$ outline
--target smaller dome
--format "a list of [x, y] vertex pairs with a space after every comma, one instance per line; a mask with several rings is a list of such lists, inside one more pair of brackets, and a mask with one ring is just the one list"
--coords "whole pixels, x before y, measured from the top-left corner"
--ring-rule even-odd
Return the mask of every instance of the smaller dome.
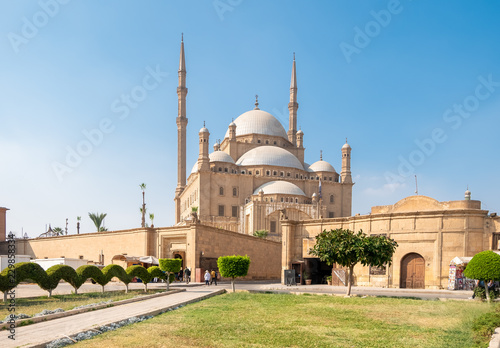
[[313, 198], [317, 197], [317, 194], [315, 193], [314, 192], [312, 196]]
[[204, 127], [200, 129], [199, 133], [209, 133], [208, 129], [205, 127]]
[[304, 134], [302, 130], [300, 130], [296, 133], [299, 134], [303, 135]]
[[333, 166], [327, 162], [322, 160], [321, 160], [319, 161], [318, 161], [309, 166], [308, 171], [317, 172], [331, 172], [335, 173], [336, 172]]
[[236, 127], [236, 125], [233, 120], [229, 125], [229, 127], [234, 127], [232, 126]]
[[233, 164], [235, 163], [231, 156], [225, 152], [223, 151], [216, 151], [209, 154], [210, 162], [224, 162]]
[[350, 145], [346, 142], [342, 147], [342, 149], [351, 149]]
[[286, 181], [272, 181], [262, 185], [255, 190], [253, 194], [256, 195], [261, 191], [265, 194], [281, 194], [301, 196], [306, 196], [304, 192], [300, 188], [294, 184]]

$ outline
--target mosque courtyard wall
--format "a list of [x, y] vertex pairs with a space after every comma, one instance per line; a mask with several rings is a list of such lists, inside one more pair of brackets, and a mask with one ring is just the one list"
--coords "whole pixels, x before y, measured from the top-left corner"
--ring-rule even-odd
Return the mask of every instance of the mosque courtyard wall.
[[283, 246], [282, 269], [291, 269], [293, 263], [299, 263], [314, 257], [307, 252], [315, 245], [315, 237], [324, 230], [336, 229], [340, 228], [355, 231], [361, 230], [368, 235], [376, 235], [383, 234], [399, 243], [390, 266], [384, 271], [373, 272], [370, 267], [356, 266], [354, 270], [355, 285], [363, 286], [408, 287], [408, 276], [403, 277], [408, 257], [415, 257], [422, 265], [422, 284], [424, 288], [438, 289], [447, 288], [450, 261], [457, 256], [462, 257], [471, 257], [480, 251], [492, 249], [493, 235], [498, 232], [498, 218], [489, 216], [487, 210], [480, 210], [480, 201], [465, 201], [440, 202], [424, 196], [410, 196], [392, 206], [372, 207], [372, 214], [346, 218], [320, 219], [304, 221], [282, 221], [283, 231]]

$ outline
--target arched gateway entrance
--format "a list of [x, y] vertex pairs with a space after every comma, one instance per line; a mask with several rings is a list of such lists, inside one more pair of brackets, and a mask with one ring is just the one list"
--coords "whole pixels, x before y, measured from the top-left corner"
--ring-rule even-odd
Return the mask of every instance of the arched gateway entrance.
[[424, 258], [420, 255], [416, 253], [410, 253], [404, 257], [401, 261], [401, 274], [400, 287], [402, 288], [425, 289], [425, 263]]

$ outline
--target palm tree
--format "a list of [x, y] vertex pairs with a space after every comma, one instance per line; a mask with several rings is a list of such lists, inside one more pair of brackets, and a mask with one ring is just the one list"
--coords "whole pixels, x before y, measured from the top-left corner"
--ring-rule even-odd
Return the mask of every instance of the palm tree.
[[57, 236], [62, 235], [64, 235], [64, 230], [60, 227], [54, 227], [52, 230], [53, 234]]
[[97, 231], [98, 232], [102, 232], [100, 231], [107, 230], [103, 227], [101, 227], [103, 221], [107, 214], [105, 213], [100, 214], [98, 213], [89, 213], [89, 217], [93, 222], [96, 227]]
[[149, 216], [149, 217], [151, 221], [151, 227], [154, 228], [154, 213], [150, 213]]
[[141, 227], [145, 227], [145, 216], [146, 212], [145, 203], [145, 193], [146, 185], [147, 184], [143, 183], [139, 185], [141, 190], [142, 190], [143, 202], [141, 210], [142, 216], [142, 218]]

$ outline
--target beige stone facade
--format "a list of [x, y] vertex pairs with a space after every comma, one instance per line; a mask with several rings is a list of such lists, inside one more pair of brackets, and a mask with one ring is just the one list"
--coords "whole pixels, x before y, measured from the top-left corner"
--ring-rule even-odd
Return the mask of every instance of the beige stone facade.
[[[160, 228], [146, 228], [127, 230], [27, 239], [18, 239], [16, 244], [17, 254], [30, 255], [33, 259], [56, 258], [88, 259], [90, 263], [107, 265], [112, 263], [113, 257], [118, 255], [139, 256], [154, 256], [158, 258], [183, 258], [183, 267], [190, 267], [193, 271], [193, 280], [197, 272], [200, 274], [199, 282], [205, 269], [217, 268], [216, 260], [219, 256], [230, 255], [248, 255], [251, 260], [251, 264], [248, 275], [245, 279], [280, 279], [281, 243], [219, 229], [199, 224], [192, 224], [188, 226]], [[0, 245], [0, 254], [5, 254], [7, 250], [7, 243], [3, 241]]]
[[183, 42], [181, 47], [178, 90], [179, 108], [177, 120], [178, 132], [178, 184], [175, 195], [176, 211], [176, 225], [180, 226], [190, 224], [193, 209], [197, 209], [198, 218], [203, 224], [251, 235], [257, 230], [267, 230], [273, 240], [281, 240], [281, 215], [299, 219], [312, 219], [350, 216], [352, 203], [351, 148], [347, 143], [340, 149], [341, 169], [340, 175], [331, 164], [323, 160], [323, 154], [311, 165], [305, 162], [304, 132], [297, 130], [298, 112], [296, 63], [294, 57], [290, 87], [289, 118], [288, 132], [273, 115], [260, 109], [257, 98], [253, 110], [248, 111], [237, 117], [230, 123], [222, 141], [215, 144], [213, 152], [209, 152], [210, 132], [204, 125], [199, 132], [198, 159], [186, 179], [186, 148], [185, 139], [187, 120], [185, 112], [186, 106], [186, 70]]
[[[481, 251], [491, 249], [498, 249], [498, 236], [500, 219], [494, 214], [488, 216], [488, 211], [482, 210], [480, 201], [469, 200], [440, 202], [425, 196], [410, 196], [393, 205], [373, 207], [370, 215], [333, 219], [319, 219], [300, 221], [282, 221], [283, 231], [283, 246], [282, 269], [290, 269], [299, 265], [313, 275], [318, 283], [329, 270], [324, 267], [322, 271], [317, 267], [317, 263], [308, 262], [316, 259], [307, 252], [315, 244], [315, 236], [325, 230], [341, 228], [354, 231], [363, 230], [367, 235], [383, 234], [397, 241], [399, 245], [394, 255], [392, 265], [386, 270], [372, 269], [358, 265], [354, 269], [356, 285], [365, 285], [391, 287], [407, 287], [441, 289], [447, 286], [450, 261], [457, 256], [472, 256]], [[417, 275], [408, 274], [407, 269], [411, 266]], [[417, 279], [419, 271], [421, 279]]]

